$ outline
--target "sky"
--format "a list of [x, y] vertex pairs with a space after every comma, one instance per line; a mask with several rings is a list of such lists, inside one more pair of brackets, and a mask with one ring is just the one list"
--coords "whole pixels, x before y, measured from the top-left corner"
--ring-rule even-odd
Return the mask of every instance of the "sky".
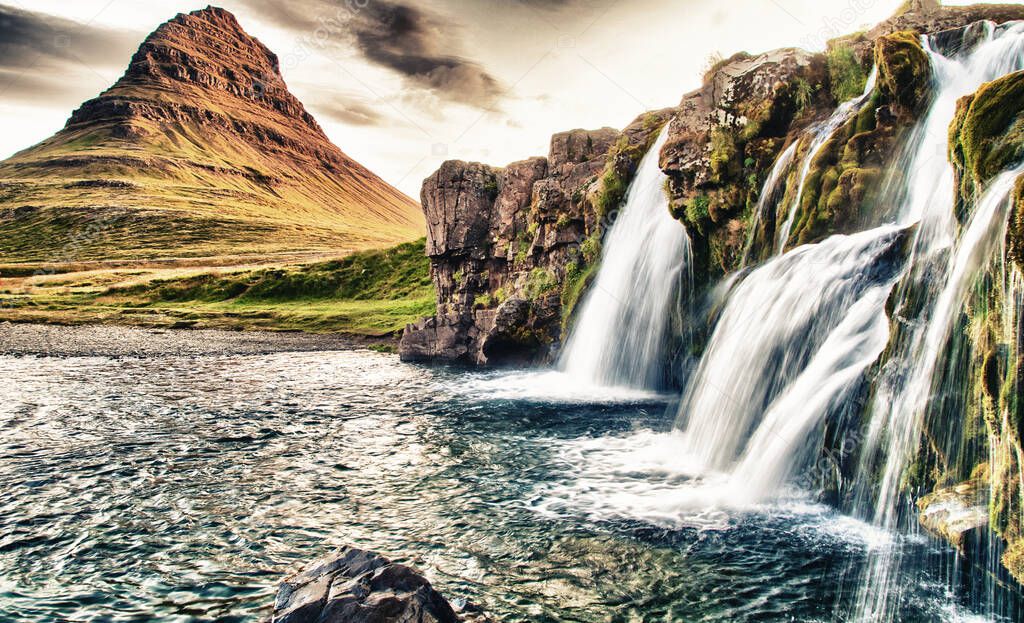
[[[709, 59], [742, 51], [754, 53], [791, 46], [820, 51], [828, 38], [861, 30], [891, 15], [903, 0], [511, 0], [222, 0], [216, 5], [232, 11], [246, 30], [279, 54], [285, 81], [341, 149], [416, 199], [422, 181], [446, 159], [477, 161], [499, 166], [535, 155], [546, 155], [552, 133], [576, 128], [623, 127], [645, 111], [676, 105], [684, 94], [698, 87]], [[209, 3], [180, 0], [0, 0], [0, 159], [35, 144], [59, 130], [75, 107], [117, 81], [144, 36], [178, 13], [203, 8]]]

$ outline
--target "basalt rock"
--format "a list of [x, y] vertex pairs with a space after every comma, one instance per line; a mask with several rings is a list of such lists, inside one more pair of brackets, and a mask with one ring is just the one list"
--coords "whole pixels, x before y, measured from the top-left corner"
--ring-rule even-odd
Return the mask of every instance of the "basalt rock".
[[392, 562], [380, 555], [356, 548], [343, 547], [331, 555], [312, 563], [300, 572], [288, 578], [280, 585], [274, 605], [271, 623], [388, 623], [400, 621], [422, 623], [460, 623], [467, 621], [482, 623], [488, 620], [482, 615], [460, 616], [446, 599], [433, 588], [427, 579], [410, 567]]
[[437, 293], [437, 315], [405, 328], [399, 351], [405, 361], [439, 361], [483, 365], [526, 364], [550, 360], [596, 256], [607, 215], [621, 202], [639, 161], [674, 110], [670, 109], [646, 114], [621, 132], [606, 128], [592, 131], [575, 130], [554, 135], [548, 158], [531, 158], [500, 169], [477, 163], [449, 161], [423, 183], [422, 202], [428, 225], [427, 252]]
[[978, 40], [986, 22], [998, 24], [1024, 19], [1024, 6], [1017, 4], [979, 4], [967, 6], [941, 6], [938, 0], [915, 0], [906, 4], [900, 12], [866, 31], [836, 38], [829, 42], [829, 48], [846, 47], [851, 48], [862, 63], [869, 64], [875, 52], [876, 42], [882, 37], [896, 33], [909, 31], [921, 35], [928, 34], [936, 37], [938, 50], [948, 55], [972, 47]]
[[[980, 193], [985, 184], [1001, 172], [1020, 163], [1024, 157], [1024, 72], [1017, 72], [985, 84], [975, 93], [960, 99], [957, 104], [957, 114], [950, 128], [950, 157], [957, 174], [959, 194], [957, 214], [962, 221], [969, 217], [963, 210], [965, 200]], [[1011, 238], [1011, 248], [1016, 253], [1017, 247]]]
[[[755, 56], [739, 54], [712, 68], [707, 74], [702, 88], [683, 97], [680, 113], [672, 123], [669, 138], [661, 154], [661, 166], [670, 178], [670, 192], [674, 214], [687, 225], [694, 243], [695, 271], [705, 282], [737, 268], [747, 237], [760, 187], [780, 152], [797, 132], [832, 109], [835, 103], [829, 93], [825, 56], [796, 49], [783, 49]], [[773, 230], [774, 220], [765, 223]]]
[[922, 47], [919, 37], [913, 31], [902, 31], [878, 38], [876, 45], [875, 60], [878, 72], [878, 87], [883, 97], [893, 106], [911, 116], [921, 112], [928, 100], [931, 77], [930, 62]]

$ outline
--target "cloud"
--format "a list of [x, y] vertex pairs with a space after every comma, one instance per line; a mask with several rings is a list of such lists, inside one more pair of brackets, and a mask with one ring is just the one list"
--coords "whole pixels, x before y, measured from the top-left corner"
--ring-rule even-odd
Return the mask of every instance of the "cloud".
[[328, 0], [293, 0], [289, 2], [282, 2], [278, 0], [241, 0], [243, 4], [247, 6], [264, 18], [280, 27], [295, 31], [311, 30], [316, 27], [318, 16], [332, 15], [339, 11], [336, 7], [332, 8], [333, 3]]
[[333, 97], [329, 99], [311, 104], [314, 112], [335, 121], [355, 126], [380, 126], [386, 124], [387, 118], [376, 109], [362, 102], [344, 98]]
[[72, 62], [78, 62], [105, 67], [123, 63], [137, 45], [137, 34], [81, 24], [73, 21], [41, 13], [22, 10], [0, 4], [0, 68], [19, 69]]
[[73, 21], [45, 14], [0, 5], [0, 95], [9, 100], [53, 102], [55, 100], [80, 101], [81, 97], [92, 90], [97, 76], [109, 75], [109, 68], [123, 66], [137, 46], [138, 35], [129, 32], [84, 25]]
[[381, 0], [375, 0], [353, 18], [352, 25], [356, 46], [368, 60], [397, 72], [414, 84], [429, 89], [450, 100], [482, 108], [494, 108], [502, 96], [503, 89], [499, 81], [481, 66], [458, 55], [462, 47], [457, 32], [438, 16], [407, 4]]
[[486, 109], [495, 108], [504, 95], [500, 81], [478, 63], [463, 57], [464, 44], [460, 32], [448, 19], [430, 11], [398, 0], [298, 0], [287, 4], [265, 0], [242, 0], [245, 4], [265, 18], [302, 36], [331, 42], [332, 46], [351, 44], [369, 62], [396, 72], [411, 85], [434, 93], [444, 100]]

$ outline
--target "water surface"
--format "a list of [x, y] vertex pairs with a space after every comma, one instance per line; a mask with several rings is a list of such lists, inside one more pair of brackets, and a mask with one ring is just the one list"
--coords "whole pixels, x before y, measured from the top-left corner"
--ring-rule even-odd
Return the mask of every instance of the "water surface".
[[[0, 356], [0, 605], [0, 621], [256, 621], [265, 614], [281, 577], [342, 543], [364, 546], [418, 566], [453, 601], [468, 599], [506, 621], [828, 621], [849, 606], [857, 573], [869, 547], [886, 547], [890, 537], [803, 499], [746, 509], [698, 508], [692, 501], [716, 489], [714, 481], [693, 482], [669, 432], [676, 409], [670, 398], [656, 394], [572, 392], [548, 375], [437, 369], [400, 364], [396, 357], [363, 351], [125, 358]], [[956, 620], [966, 612], [947, 596], [944, 575], [917, 570], [905, 621]], [[921, 539], [914, 551], [941, 570], [945, 551]]]

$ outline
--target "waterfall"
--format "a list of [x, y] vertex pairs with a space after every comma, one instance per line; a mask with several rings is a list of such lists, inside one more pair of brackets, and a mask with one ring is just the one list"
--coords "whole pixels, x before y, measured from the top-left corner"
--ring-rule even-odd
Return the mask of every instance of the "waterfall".
[[795, 157], [799, 141], [794, 141], [789, 146], [776, 160], [760, 191], [744, 250], [740, 266], [744, 267], [748, 264], [750, 252], [753, 246], [761, 220], [767, 209], [773, 209], [780, 197], [778, 196], [780, 190], [785, 188], [784, 184], [780, 185], [789, 171]]
[[[990, 256], [996, 243], [1005, 233], [1007, 197], [1020, 170], [1005, 172], [995, 180], [976, 205], [968, 225], [958, 239], [954, 212], [954, 172], [945, 155], [947, 129], [953, 118], [957, 99], [975, 91], [985, 82], [1024, 68], [1024, 22], [997, 28], [988, 23], [984, 41], [966, 55], [949, 58], [934, 50], [926, 38], [924, 42], [934, 70], [934, 98], [929, 111], [911, 138], [914, 148], [899, 166], [910, 173], [900, 194], [900, 219], [906, 223], [918, 223], [911, 264], [900, 286], [897, 309], [919, 310], [917, 319], [910, 319], [879, 380], [857, 478], [858, 482], [877, 484], [876, 492], [863, 485], [856, 504], [880, 527], [897, 531], [904, 507], [900, 488], [903, 472], [917, 449], [923, 419], [934, 390], [934, 377], [957, 313], [962, 308], [966, 291]], [[891, 577], [900, 564], [899, 548], [874, 553], [861, 581], [855, 621], [896, 621], [901, 593], [891, 587]]]
[[[893, 530], [898, 528], [900, 485], [903, 471], [917, 446], [923, 417], [931, 399], [934, 373], [953, 326], [956, 315], [963, 306], [968, 289], [991, 258], [997, 244], [1005, 236], [1010, 194], [1024, 168], [1002, 173], [993, 183], [982, 199], [948, 263], [945, 280], [930, 310], [928, 322], [918, 324], [912, 332], [906, 348], [907, 358], [901, 358], [900, 363], [910, 368], [880, 387], [873, 409], [874, 415], [870, 423], [869, 440], [878, 440], [883, 430], [886, 434], [885, 457], [873, 519], [877, 525]], [[899, 550], [888, 550], [876, 554], [867, 569], [859, 597], [857, 621], [895, 620], [897, 604], [893, 598], [890, 577], [899, 564]], [[858, 478], [872, 478], [867, 472], [859, 474]]]
[[823, 122], [812, 126], [807, 131], [810, 144], [802, 161], [796, 193], [787, 213], [787, 218], [779, 228], [776, 243], [776, 253], [782, 253], [789, 238], [795, 219], [800, 207], [806, 182], [814, 161], [823, 147], [837, 129], [844, 125], [853, 115], [857, 114], [870, 99], [875, 87], [877, 78], [877, 66], [871, 72], [866, 82], [865, 89], [861, 95], [843, 103]]
[[[687, 449], [708, 470], [727, 471], [755, 497], [772, 496], [813, 449], [811, 433], [863, 378], [863, 374], [887, 347], [889, 328], [884, 306], [898, 283], [903, 297], [908, 278], [935, 283], [936, 277], [959, 274], [963, 267], [943, 264], [955, 239], [953, 171], [947, 159], [948, 130], [958, 97], [974, 92], [981, 84], [1019, 68], [1024, 61], [1024, 25], [988, 29], [988, 40], [963, 58], [947, 58], [927, 47], [935, 67], [936, 96], [933, 105], [908, 140], [910, 144], [895, 167], [909, 173], [892, 197], [899, 205], [895, 223], [849, 236], [834, 236], [822, 242], [792, 249], [746, 275], [732, 290], [704, 354], [683, 395], [677, 418]], [[866, 445], [880, 445], [883, 437], [894, 446], [888, 450], [881, 508], [892, 508], [900, 474], [916, 441], [910, 413], [891, 413], [890, 421], [876, 413]], [[873, 77], [864, 96], [843, 104], [827, 121], [810, 129], [811, 144], [801, 166], [796, 196], [777, 242], [781, 253], [789, 234], [811, 162], [833, 131], [870, 98]], [[929, 297], [930, 327], [945, 313], [954, 314], [957, 298]], [[905, 366], [919, 365], [942, 346], [933, 334], [930, 350], [902, 360]], [[915, 396], [908, 396], [908, 407], [927, 399], [927, 379], [922, 378]], [[893, 396], [879, 397], [879, 402], [901, 411]], [[882, 527], [892, 528], [880, 509], [874, 518]], [[978, 219], [993, 215], [987, 203], [978, 210]], [[1002, 177], [991, 192], [998, 194], [1007, 182]], [[866, 471], [858, 480], [869, 482], [874, 478]], [[775, 167], [790, 166], [781, 157]]]
[[[801, 418], [800, 430], [812, 426], [885, 346], [878, 333], [884, 329], [877, 320], [899, 268], [898, 258], [906, 235], [900, 227], [889, 226], [849, 236], [836, 235], [818, 244], [799, 247], [753, 271], [734, 289], [680, 405], [677, 425], [683, 429], [688, 452], [709, 470], [725, 470], [733, 466], [745, 446], [755, 462], [759, 448], [769, 451], [757, 436], [747, 443], [764, 418], [765, 434], [772, 435], [779, 419]], [[777, 479], [783, 479], [788, 468], [780, 464], [796, 454], [794, 447], [774, 448], [760, 460], [778, 460]], [[795, 431], [786, 432], [797, 445]]]
[[732, 476], [733, 490], [750, 492], [756, 498], [759, 492], [774, 492], [788, 479], [791, 471], [804, 457], [817, 449], [812, 445], [803, 443], [824, 416], [857, 385], [866, 369], [880, 356], [888, 341], [890, 328], [884, 307], [892, 287], [891, 282], [866, 289], [862, 297], [853, 304], [837, 326], [829, 334], [804, 370], [769, 407], [760, 426], [756, 430]]
[[659, 169], [659, 154], [668, 137], [668, 124], [641, 162], [622, 207], [605, 239], [599, 272], [582, 305], [578, 321], [570, 334], [559, 363], [568, 376], [591, 385], [655, 389], [664, 385], [666, 349], [671, 318], [680, 293], [681, 282], [692, 277], [690, 240], [684, 226], [671, 216], [665, 187], [668, 177]]

